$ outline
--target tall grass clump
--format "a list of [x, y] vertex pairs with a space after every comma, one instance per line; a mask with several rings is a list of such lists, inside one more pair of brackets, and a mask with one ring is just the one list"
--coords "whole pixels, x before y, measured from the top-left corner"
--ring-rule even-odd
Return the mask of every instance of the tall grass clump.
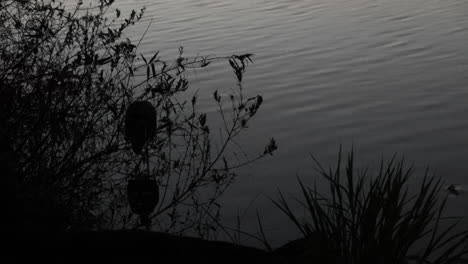
[[301, 232], [304, 237], [301, 241], [302, 252], [295, 252], [306, 260], [313, 258], [322, 258], [323, 263], [458, 263], [466, 254], [468, 231], [456, 231], [456, 225], [461, 220], [443, 216], [447, 196], [441, 197], [441, 180], [425, 172], [420, 185], [409, 185], [409, 181], [413, 174], [413, 167], [405, 166], [403, 159], [399, 160], [394, 157], [387, 163], [381, 162], [379, 170], [374, 174], [367, 170], [356, 170], [353, 152], [349, 153], [346, 161], [342, 161], [342, 154], [340, 150], [336, 169], [326, 169], [313, 157], [316, 167], [316, 171], [326, 182], [329, 189], [326, 194], [319, 192], [316, 186], [308, 187], [299, 179], [303, 199], [296, 200], [305, 210], [307, 214], [305, 220], [299, 216], [281, 192], [275, 204], [282, 210]]

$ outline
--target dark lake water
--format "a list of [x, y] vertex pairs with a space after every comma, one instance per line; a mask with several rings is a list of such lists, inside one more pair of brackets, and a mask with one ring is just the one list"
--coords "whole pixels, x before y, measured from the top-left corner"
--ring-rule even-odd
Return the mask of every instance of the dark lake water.
[[[178, 46], [184, 46], [186, 55], [227, 55], [246, 52], [255, 53], [255, 63], [249, 67], [244, 83], [245, 92], [251, 95], [261, 94], [264, 98], [264, 105], [244, 136], [239, 141], [249, 151], [261, 150], [268, 137], [275, 137], [280, 148], [274, 156], [242, 170], [239, 179], [226, 195], [224, 202], [227, 221], [255, 200], [245, 217], [246, 229], [255, 229], [253, 218], [257, 207], [274, 244], [295, 236], [293, 229], [284, 228], [287, 221], [265, 196], [275, 196], [277, 186], [287, 194], [293, 195], [299, 190], [295, 175], [313, 183], [311, 152], [327, 166], [335, 161], [340, 143], [347, 151], [353, 144], [357, 155], [358, 165], [377, 164], [382, 156], [389, 159], [396, 152], [415, 164], [417, 175], [421, 175], [426, 166], [450, 183], [468, 185], [468, 0], [179, 0], [117, 0], [116, 5], [124, 11], [147, 6], [144, 21], [127, 34], [131, 37], [141, 36], [152, 18], [152, 23], [140, 47], [140, 52], [149, 56], [159, 49], [166, 58], [176, 55]], [[208, 103], [214, 89], [223, 87], [228, 89], [235, 84], [235, 79], [226, 62], [200, 71], [192, 76], [192, 88], [199, 89], [201, 109], [213, 114], [216, 108]], [[468, 194], [449, 199], [449, 209], [459, 214], [468, 215]]]

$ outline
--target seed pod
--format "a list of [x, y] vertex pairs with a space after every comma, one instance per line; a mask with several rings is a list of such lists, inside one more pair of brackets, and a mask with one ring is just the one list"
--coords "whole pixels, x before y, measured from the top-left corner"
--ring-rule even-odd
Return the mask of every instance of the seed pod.
[[130, 207], [133, 213], [137, 214], [141, 216], [146, 216], [152, 213], [157, 204], [159, 200], [159, 188], [156, 180], [148, 179], [132, 179], [128, 181], [127, 190], [127, 194]]
[[131, 143], [133, 151], [137, 154], [141, 154], [144, 144], [149, 140], [155, 136], [156, 130], [156, 111], [152, 104], [146, 101], [138, 101], [132, 103], [127, 109], [125, 119], [125, 139]]

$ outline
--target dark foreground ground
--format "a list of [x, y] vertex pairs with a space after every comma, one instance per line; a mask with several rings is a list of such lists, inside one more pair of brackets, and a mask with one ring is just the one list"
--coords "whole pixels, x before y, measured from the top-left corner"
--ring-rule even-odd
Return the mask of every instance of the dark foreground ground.
[[188, 237], [180, 237], [162, 233], [142, 231], [102, 231], [96, 232], [72, 233], [57, 235], [49, 235], [34, 233], [15, 235], [14, 243], [9, 245], [7, 252], [8, 257], [11, 261], [1, 263], [78, 263], [82, 264], [89, 263], [110, 263], [114, 264], [125, 263], [234, 263], [290, 263], [284, 251], [280, 250], [269, 252], [259, 249], [237, 245], [225, 242], [211, 241]]

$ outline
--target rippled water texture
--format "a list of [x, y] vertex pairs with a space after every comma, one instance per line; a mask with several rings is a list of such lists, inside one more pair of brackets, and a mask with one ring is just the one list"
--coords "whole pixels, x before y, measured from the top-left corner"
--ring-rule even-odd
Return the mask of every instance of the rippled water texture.
[[[280, 151], [272, 158], [256, 164], [247, 169], [226, 197], [227, 215], [235, 214], [238, 206], [244, 208], [259, 194], [274, 195], [275, 188], [279, 187], [287, 193], [297, 192], [296, 174], [310, 181], [312, 164], [308, 154], [312, 153], [326, 164], [334, 162], [340, 143], [347, 150], [353, 143], [361, 165], [367, 160], [376, 164], [382, 156], [389, 158], [394, 152], [404, 154], [409, 161], [414, 161], [420, 173], [427, 164], [439, 175], [451, 183], [468, 184], [468, 1], [462, 0], [227, 0], [220, 1], [209, 0], [121, 0], [116, 3], [123, 11], [146, 6], [145, 20], [128, 34], [132, 37], [140, 36], [152, 18], [152, 23], [139, 51], [150, 56], [158, 49], [169, 58], [176, 53], [178, 46], [184, 46], [188, 55], [205, 54], [227, 55], [247, 51], [256, 55], [254, 64], [249, 68], [244, 85], [249, 94], [263, 94], [265, 101], [264, 106], [241, 141], [248, 150], [262, 149], [262, 145], [271, 135], [277, 139]], [[199, 89], [203, 105], [213, 89], [234, 86], [234, 78], [228, 67], [212, 67], [194, 74], [192, 86]], [[255, 203], [265, 217], [267, 227], [276, 228], [285, 221], [262, 195]], [[468, 211], [467, 197], [452, 198], [450, 205], [459, 213]], [[289, 237], [286, 231], [273, 232], [273, 240]], [[206, 104], [204, 111], [215, 110]]]

